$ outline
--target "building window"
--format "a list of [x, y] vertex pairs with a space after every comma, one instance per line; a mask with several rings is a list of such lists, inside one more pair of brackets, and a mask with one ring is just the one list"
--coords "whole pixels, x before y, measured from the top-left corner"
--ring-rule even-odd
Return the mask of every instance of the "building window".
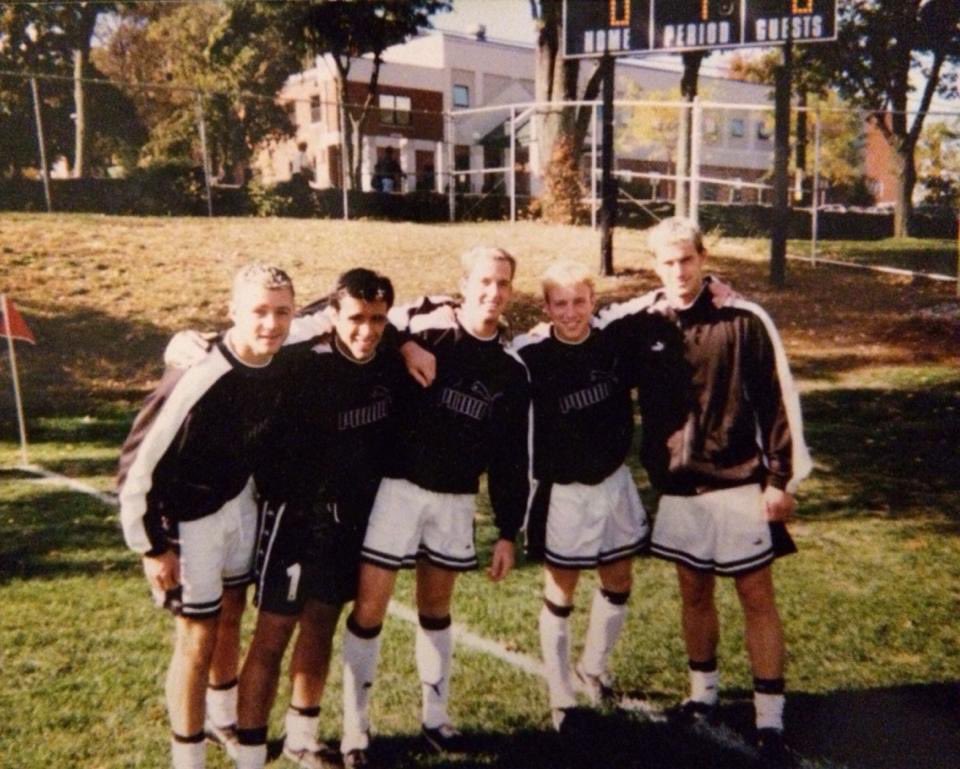
[[297, 105], [295, 100], [292, 100], [285, 103], [284, 107], [289, 120], [292, 125], [297, 126], [297, 112], [296, 107]]
[[412, 105], [410, 97], [382, 94], [379, 98], [380, 119], [382, 124], [388, 125], [407, 126], [411, 124], [411, 111]]
[[311, 123], [319, 123], [322, 119], [322, 107], [320, 95], [312, 95], [310, 98], [310, 107]]
[[758, 140], [765, 141], [770, 141], [772, 136], [772, 128], [767, 119], [761, 119], [756, 126], [756, 136]]
[[468, 108], [470, 105], [470, 98], [469, 87], [464, 85], [453, 85], [453, 106], [459, 108]]
[[733, 118], [730, 122], [730, 136], [733, 138], [743, 138], [745, 135], [745, 121], [741, 118]]

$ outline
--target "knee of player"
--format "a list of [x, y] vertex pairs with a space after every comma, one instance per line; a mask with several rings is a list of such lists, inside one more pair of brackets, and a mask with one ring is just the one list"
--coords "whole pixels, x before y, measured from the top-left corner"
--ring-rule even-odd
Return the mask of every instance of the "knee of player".
[[179, 617], [177, 622], [176, 643], [176, 652], [178, 657], [186, 663], [196, 665], [209, 665], [215, 648], [217, 632], [218, 617], [198, 619]]

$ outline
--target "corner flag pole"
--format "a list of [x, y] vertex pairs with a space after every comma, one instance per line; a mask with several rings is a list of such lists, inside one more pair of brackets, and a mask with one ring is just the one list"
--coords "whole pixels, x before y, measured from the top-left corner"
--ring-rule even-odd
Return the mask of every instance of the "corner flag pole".
[[26, 429], [19, 384], [15, 350], [6, 295], [0, 293], [0, 309], [2, 309], [2, 317], [6, 319], [6, 335], [10, 358], [12, 377], [18, 421], [22, 466], [29, 466]]

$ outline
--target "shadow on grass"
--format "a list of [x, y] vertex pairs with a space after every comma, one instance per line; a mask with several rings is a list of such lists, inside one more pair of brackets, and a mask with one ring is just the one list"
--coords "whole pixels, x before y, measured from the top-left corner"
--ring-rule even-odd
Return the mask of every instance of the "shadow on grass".
[[[0, 499], [0, 519], [3, 523], [4, 535], [0, 541], [0, 583], [16, 578], [57, 578], [67, 576], [101, 573], [106, 570], [136, 569], [136, 563], [126, 555], [115, 509], [106, 508], [98, 501], [71, 491], [45, 491], [19, 499]], [[8, 471], [2, 476], [17, 473]]]
[[787, 738], [796, 751], [808, 758], [824, 758], [853, 769], [956, 769], [960, 752], [960, 688], [957, 683], [912, 684], [865, 690], [842, 691], [825, 694], [789, 693], [787, 709]]
[[[162, 351], [170, 335], [168, 331], [146, 322], [130, 322], [91, 308], [83, 308], [48, 317], [31, 317], [30, 324], [38, 343], [35, 347], [24, 345], [18, 346], [18, 364], [25, 408], [30, 418], [49, 415], [83, 415], [101, 410], [117, 403], [139, 402], [151, 384], [162, 372]], [[12, 396], [8, 388], [0, 388], [0, 414], [13, 414]]]
[[[599, 767], [621, 767], [625, 769], [751, 769], [757, 765], [752, 752], [735, 747], [721, 747], [714, 741], [689, 730], [678, 731], [676, 727], [644, 721], [624, 712], [603, 713], [577, 708], [569, 718], [572, 723], [562, 734], [549, 730], [522, 728], [503, 733], [464, 733], [464, 754], [438, 755], [429, 751], [419, 735], [374, 737], [371, 744], [370, 755], [375, 765], [403, 769], [418, 767], [455, 767], [467, 769], [496, 767], [500, 769], [595, 769]], [[280, 744], [272, 744], [270, 755], [279, 755]]]
[[818, 467], [816, 474], [842, 489], [846, 498], [815, 497], [804, 500], [804, 516], [830, 515], [853, 508], [865, 514], [907, 518], [918, 510], [949, 514], [960, 523], [956, 500], [960, 495], [960, 454], [956, 450], [955, 440], [960, 426], [960, 392], [954, 382], [913, 389], [881, 390], [819, 390], [804, 396], [804, 407], [807, 438]]

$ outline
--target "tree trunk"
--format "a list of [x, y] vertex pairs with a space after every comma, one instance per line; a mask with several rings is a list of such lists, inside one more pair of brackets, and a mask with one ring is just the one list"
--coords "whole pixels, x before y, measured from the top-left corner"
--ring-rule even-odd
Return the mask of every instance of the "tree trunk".
[[72, 172], [73, 178], [83, 178], [86, 171], [86, 112], [84, 83], [82, 81], [85, 69], [86, 58], [84, 50], [78, 48], [73, 50], [74, 74], [75, 130], [74, 151], [74, 162]]
[[907, 237], [909, 233], [909, 222], [912, 211], [912, 196], [916, 181], [916, 172], [913, 146], [908, 142], [901, 142], [898, 146], [893, 148], [896, 184], [895, 188], [894, 237]]

